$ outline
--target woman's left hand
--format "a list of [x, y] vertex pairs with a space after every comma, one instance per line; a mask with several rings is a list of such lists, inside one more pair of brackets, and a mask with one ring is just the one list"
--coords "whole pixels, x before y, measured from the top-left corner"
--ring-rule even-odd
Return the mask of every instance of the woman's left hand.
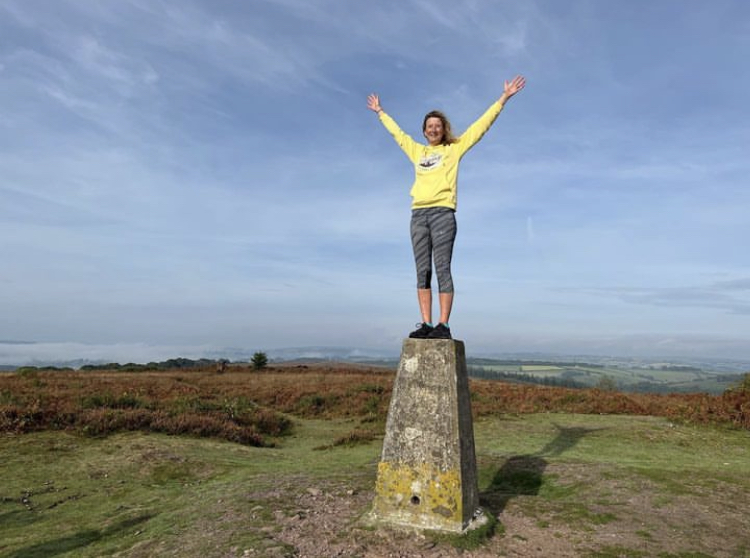
[[380, 105], [379, 96], [374, 93], [368, 96], [368, 108], [373, 111], [377, 113], [383, 110]]

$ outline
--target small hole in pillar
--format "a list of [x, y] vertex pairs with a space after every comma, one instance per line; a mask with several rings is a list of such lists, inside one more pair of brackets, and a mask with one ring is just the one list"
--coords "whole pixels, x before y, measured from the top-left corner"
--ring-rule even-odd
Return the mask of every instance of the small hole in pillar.
[[418, 496], [414, 495], [413, 495], [410, 500], [411, 504], [415, 505], [419, 505], [420, 503], [420, 499]]

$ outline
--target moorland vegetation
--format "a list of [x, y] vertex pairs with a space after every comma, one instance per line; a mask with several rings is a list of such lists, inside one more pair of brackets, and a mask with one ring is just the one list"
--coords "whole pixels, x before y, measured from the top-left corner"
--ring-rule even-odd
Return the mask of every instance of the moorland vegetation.
[[[293, 417], [321, 419], [359, 417], [362, 425], [355, 436], [366, 438], [382, 433], [395, 374], [393, 370], [347, 364], [289, 365], [270, 365], [259, 368], [255, 365], [237, 364], [217, 368], [216, 364], [201, 363], [189, 367], [137, 369], [107, 366], [82, 370], [39, 370], [27, 368], [0, 376], [0, 432], [20, 433], [59, 429], [91, 436], [105, 436], [116, 432], [138, 431], [217, 438], [254, 446], [270, 446], [293, 430]], [[609, 414], [664, 417], [674, 421], [750, 429], [750, 379], [749, 375], [719, 396], [702, 393], [658, 394], [624, 393], [607, 386], [584, 389], [575, 389], [475, 379], [471, 380], [472, 411], [476, 417], [537, 413]]]

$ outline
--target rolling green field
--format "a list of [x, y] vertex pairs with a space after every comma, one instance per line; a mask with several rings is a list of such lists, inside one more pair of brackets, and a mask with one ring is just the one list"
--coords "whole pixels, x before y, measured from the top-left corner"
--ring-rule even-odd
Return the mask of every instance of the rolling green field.
[[476, 363], [469, 362], [470, 374], [475, 377], [537, 383], [552, 380], [555, 385], [569, 385], [569, 387], [597, 387], [605, 384], [625, 391], [669, 393], [674, 392], [702, 392], [716, 394], [722, 393], [740, 380], [742, 374], [728, 374], [718, 371], [666, 366], [640, 367], [590, 365], [582, 364], [554, 363], [537, 364], [520, 362], [516, 363], [494, 363], [490, 360], [483, 359]]
[[[739, 362], [728, 365], [691, 365], [664, 363], [637, 364], [625, 360], [616, 364], [601, 364], [586, 362], [515, 360], [505, 360], [493, 358], [466, 358], [470, 376], [486, 379], [496, 379], [524, 383], [532, 383], [582, 388], [599, 386], [603, 384], [625, 391], [647, 393], [702, 393], [720, 394], [740, 382], [745, 374], [750, 373], [750, 366], [741, 369]], [[397, 368], [398, 360], [372, 360], [368, 364]]]

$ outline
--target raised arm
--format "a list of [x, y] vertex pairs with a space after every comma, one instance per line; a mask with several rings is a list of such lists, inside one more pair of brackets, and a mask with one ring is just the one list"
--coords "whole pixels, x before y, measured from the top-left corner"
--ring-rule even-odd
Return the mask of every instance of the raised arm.
[[525, 77], [518, 75], [510, 81], [504, 81], [504, 91], [500, 98], [491, 105], [484, 114], [471, 125], [466, 130], [460, 137], [458, 142], [459, 152], [461, 156], [480, 140], [494, 122], [506, 102], [517, 93], [525, 86]]
[[397, 143], [412, 162], [416, 161], [420, 145], [412, 139], [409, 135], [402, 131], [396, 122], [385, 112], [380, 104], [379, 96], [373, 93], [368, 96], [367, 104], [368, 108], [377, 114], [382, 124], [394, 138]]

